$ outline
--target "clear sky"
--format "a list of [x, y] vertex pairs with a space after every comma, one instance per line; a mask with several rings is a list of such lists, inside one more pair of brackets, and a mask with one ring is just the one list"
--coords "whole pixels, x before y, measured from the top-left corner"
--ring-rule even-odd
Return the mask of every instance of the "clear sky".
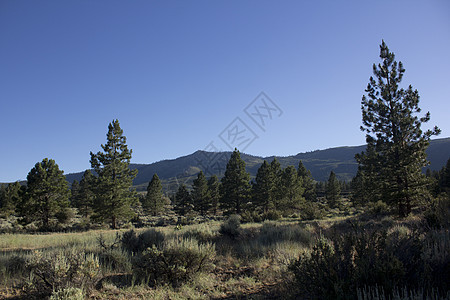
[[[372, 72], [372, 64], [379, 61], [379, 45], [383, 38], [405, 67], [404, 87], [410, 84], [419, 91], [423, 111], [431, 111], [431, 119], [426, 128], [438, 125], [442, 130], [441, 138], [450, 136], [450, 1], [437, 1], [237, 1], [135, 1], [93, 0], [42, 1], [2, 0], [0, 4], [0, 122], [2, 134], [0, 149], [0, 183], [24, 179], [31, 168], [45, 157], [54, 159], [65, 173], [82, 171], [89, 167], [90, 151], [97, 152], [105, 141], [108, 123], [118, 118], [133, 152], [132, 163], [147, 163], [179, 157], [207, 147], [212, 142], [216, 149], [227, 150], [238, 142], [246, 153], [264, 156], [274, 155], [283, 156], [314, 150], [346, 145], [362, 145], [366, 139], [359, 129], [361, 122], [360, 101]], [[234, 130], [248, 132], [247, 136], [237, 138], [229, 134]], [[262, 92], [272, 100], [256, 98]], [[255, 106], [263, 117], [256, 115]]]

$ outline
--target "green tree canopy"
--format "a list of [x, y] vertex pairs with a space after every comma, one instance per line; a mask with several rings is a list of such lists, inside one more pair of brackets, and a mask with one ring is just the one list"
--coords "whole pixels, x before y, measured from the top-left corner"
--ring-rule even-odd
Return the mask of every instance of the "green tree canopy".
[[341, 196], [340, 195], [341, 189], [340, 184], [334, 172], [332, 171], [331, 170], [329, 178], [326, 184], [325, 190], [326, 196], [329, 206], [333, 208], [336, 207]]
[[211, 208], [213, 215], [216, 215], [219, 204], [220, 198], [220, 182], [217, 177], [216, 175], [212, 175], [208, 180], [208, 193], [210, 198], [211, 204]]
[[317, 197], [316, 192], [316, 185], [310, 171], [304, 165], [300, 159], [298, 167], [298, 177], [301, 178], [304, 189], [303, 197], [308, 201], [315, 201]]
[[239, 151], [235, 148], [227, 164], [224, 176], [221, 181], [222, 183], [222, 190], [221, 205], [227, 214], [234, 214], [232, 213], [240, 214], [243, 210], [249, 198], [250, 192], [250, 175], [245, 168], [245, 162], [241, 159]]
[[0, 190], [0, 211], [6, 216], [10, 215], [15, 211], [16, 207], [20, 205], [22, 201], [23, 196], [23, 192], [22, 187], [19, 182], [16, 182], [8, 184], [2, 184]]
[[193, 190], [191, 194], [193, 199], [194, 205], [194, 209], [198, 212], [203, 216], [205, 216], [211, 207], [211, 203], [208, 191], [208, 183], [204, 174], [201, 170], [197, 177], [193, 182]]
[[[83, 174], [82, 178], [78, 186], [76, 193], [73, 198], [73, 204], [78, 210], [81, 215], [86, 218], [90, 217], [92, 215], [95, 198], [96, 179], [90, 170], [86, 170]], [[73, 185], [72, 188], [73, 191]]]
[[147, 189], [147, 193], [143, 201], [142, 206], [146, 212], [153, 215], [157, 215], [161, 213], [164, 209], [165, 203], [164, 196], [162, 190], [162, 185], [160, 180], [157, 174], [155, 173], [152, 178], [148, 185]]
[[427, 182], [421, 172], [421, 168], [427, 165], [426, 155], [425, 151], [428, 146], [431, 135], [438, 135], [441, 131], [435, 126], [433, 130], [421, 131], [421, 125], [431, 120], [429, 111], [422, 118], [417, 115], [422, 111], [419, 107], [419, 93], [410, 86], [406, 89], [399, 87], [405, 71], [402, 63], [395, 60], [395, 56], [388, 48], [383, 40], [379, 51], [382, 63], [373, 65], [374, 77], [370, 77], [366, 92], [361, 101], [362, 117], [362, 123], [361, 130], [366, 132], [367, 150], [356, 156], [364, 176], [368, 178], [367, 182], [374, 184], [369, 188], [375, 192], [371, 195], [398, 207], [399, 216], [405, 216], [409, 214], [414, 201], [419, 198]]
[[23, 209], [26, 218], [30, 220], [38, 220], [43, 227], [48, 229], [50, 219], [55, 218], [61, 220], [61, 216], [65, 215], [69, 206], [69, 200], [70, 192], [67, 181], [65, 177], [54, 160], [46, 158], [42, 162], [38, 162], [30, 171], [27, 176], [27, 198], [26, 209]]
[[178, 188], [177, 192], [175, 196], [174, 210], [178, 215], [185, 216], [192, 212], [194, 207], [191, 195], [184, 184], [183, 184], [178, 187]]
[[264, 212], [274, 208], [274, 200], [273, 202], [275, 187], [275, 182], [273, 173], [271, 165], [268, 164], [265, 159], [258, 169], [256, 176], [255, 181], [252, 186], [252, 202], [254, 206], [260, 208]]
[[298, 177], [298, 173], [294, 166], [288, 166], [283, 170], [281, 178], [281, 184], [283, 192], [283, 197], [280, 208], [283, 210], [299, 208], [300, 204], [304, 201], [303, 195], [304, 191], [302, 184], [302, 179]]
[[137, 174], [137, 170], [130, 170], [129, 166], [131, 158], [132, 150], [128, 148], [125, 137], [117, 119], [108, 125], [107, 141], [105, 145], [101, 145], [103, 152], [99, 152], [95, 154], [91, 152], [91, 166], [98, 175], [95, 196], [94, 209], [96, 218], [101, 221], [110, 220], [112, 229], [117, 228], [117, 221], [120, 219], [128, 219], [133, 216], [132, 205], [137, 199], [135, 191], [131, 190], [133, 180]]

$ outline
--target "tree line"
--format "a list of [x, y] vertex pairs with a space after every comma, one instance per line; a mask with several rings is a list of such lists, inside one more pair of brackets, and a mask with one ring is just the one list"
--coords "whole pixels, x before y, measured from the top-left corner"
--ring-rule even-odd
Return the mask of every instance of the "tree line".
[[410, 84], [407, 89], [399, 88], [405, 71], [402, 63], [395, 60], [395, 56], [383, 41], [380, 47], [381, 63], [373, 65], [373, 72], [361, 101], [362, 119], [361, 130], [366, 133], [367, 149], [355, 157], [359, 165], [357, 173], [350, 183], [339, 182], [333, 171], [326, 183], [316, 183], [300, 160], [298, 167], [290, 166], [282, 169], [276, 158], [271, 162], [264, 161], [257, 172], [256, 177], [252, 182], [238, 150], [232, 153], [223, 176], [220, 180], [217, 176], [206, 177], [201, 171], [190, 188], [181, 184], [176, 193], [167, 198], [163, 195], [161, 182], [156, 173], [149, 183], [146, 196], [139, 196], [132, 187], [132, 182], [138, 172], [129, 168], [132, 150], [127, 148], [126, 139], [117, 119], [108, 125], [107, 144], [101, 145], [103, 152], [90, 153], [92, 170], [86, 170], [80, 182], [73, 182], [71, 190], [63, 174], [54, 160], [46, 158], [34, 166], [28, 174], [26, 187], [16, 183], [2, 186], [0, 192], [0, 209], [3, 214], [14, 212], [21, 217], [24, 223], [38, 221], [42, 227], [49, 228], [51, 219], [62, 223], [71, 217], [70, 207], [76, 207], [82, 216], [95, 222], [107, 222], [116, 229], [120, 220], [130, 220], [139, 206], [146, 214], [157, 215], [163, 213], [166, 206], [171, 203], [176, 213], [181, 216], [196, 214], [204, 216], [215, 215], [219, 213], [249, 215], [255, 218], [265, 218], [275, 214], [285, 215], [299, 211], [303, 217], [315, 217], [319, 197], [331, 208], [338, 207], [342, 191], [351, 191], [349, 197], [354, 204], [363, 206], [381, 201], [402, 217], [409, 215], [414, 207], [442, 194], [449, 198], [450, 159], [440, 172], [422, 171], [428, 164], [425, 151], [432, 136], [441, 133], [439, 128], [423, 131], [420, 126], [430, 120], [430, 112], [420, 117], [419, 94]]

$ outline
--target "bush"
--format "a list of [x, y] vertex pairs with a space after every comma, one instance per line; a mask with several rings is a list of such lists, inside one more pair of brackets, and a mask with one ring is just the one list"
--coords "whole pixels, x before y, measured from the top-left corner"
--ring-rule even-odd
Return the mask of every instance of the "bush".
[[381, 200], [376, 201], [378, 202], [369, 202], [367, 205], [367, 212], [372, 215], [381, 215], [388, 214], [389, 212], [389, 208], [388, 204], [387, 204]]
[[[426, 294], [434, 289], [445, 294], [448, 290], [448, 280], [450, 264], [449, 250], [444, 250], [448, 243], [431, 246], [427, 246], [422, 239], [422, 235], [411, 233], [403, 227], [398, 227], [388, 235], [386, 231], [377, 231], [371, 232], [358, 230], [341, 236], [337, 235], [333, 236], [331, 240], [320, 238], [310, 253], [303, 254], [291, 264], [290, 269], [293, 273], [297, 282], [302, 289], [301, 293], [307, 298], [328, 299], [355, 299], [357, 290], [367, 286], [378, 286], [383, 287], [385, 296], [392, 295], [396, 289], [404, 287], [410, 290], [423, 290]], [[440, 253], [438, 255], [430, 253]]]
[[272, 221], [278, 220], [282, 217], [281, 213], [277, 210], [269, 210], [262, 215], [261, 219], [264, 220], [274, 220]]
[[311, 233], [297, 225], [293, 225], [277, 226], [269, 222], [265, 222], [260, 230], [260, 234], [258, 237], [258, 243], [267, 246], [286, 241], [297, 242], [302, 244], [307, 245], [311, 242]]
[[324, 217], [324, 213], [320, 208], [318, 204], [319, 203], [312, 202], [308, 202], [303, 205], [301, 209], [300, 216], [302, 220], [310, 220], [321, 219]]
[[215, 254], [215, 250], [213, 245], [208, 243], [199, 245], [197, 241], [193, 239], [176, 239], [164, 244], [164, 247], [160, 248], [154, 245], [137, 256], [133, 260], [133, 273], [137, 280], [152, 286], [160, 284], [170, 284], [175, 287], [188, 280], [196, 273], [205, 270], [210, 264]]
[[219, 233], [225, 236], [227, 236], [233, 239], [235, 239], [241, 234], [240, 217], [239, 215], [232, 215], [220, 226]]
[[55, 291], [61, 291], [67, 288], [74, 287], [82, 287], [88, 290], [94, 287], [99, 278], [100, 270], [98, 259], [96, 256], [71, 249], [73, 250], [64, 250], [52, 253], [43, 253], [39, 251], [34, 251], [32, 255], [27, 262], [26, 265], [30, 272], [30, 277], [25, 288], [28, 293], [34, 295], [38, 295], [41, 297], [48, 297]]
[[126, 250], [131, 253], [138, 253], [143, 251], [148, 248], [155, 246], [157, 247], [161, 246], [165, 239], [164, 234], [154, 229], [148, 229], [137, 236], [134, 230], [130, 230], [126, 232], [122, 235], [121, 241], [122, 247]]
[[450, 227], [450, 198], [447, 194], [443, 194], [436, 199], [432, 201], [428, 209], [425, 211], [424, 216], [428, 226], [435, 229], [448, 228]]
[[83, 300], [84, 298], [84, 293], [82, 289], [73, 287], [69, 287], [64, 289], [53, 292], [49, 300]]

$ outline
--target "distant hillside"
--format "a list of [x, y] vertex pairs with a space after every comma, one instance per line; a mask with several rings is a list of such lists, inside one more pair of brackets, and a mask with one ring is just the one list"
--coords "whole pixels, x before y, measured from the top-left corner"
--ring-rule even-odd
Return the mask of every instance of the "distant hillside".
[[[139, 191], [145, 190], [147, 185], [154, 173], [157, 173], [163, 183], [164, 191], [174, 191], [180, 183], [185, 183], [190, 184], [200, 170], [203, 170], [207, 175], [216, 174], [220, 177], [224, 171], [231, 152], [214, 153], [201, 151], [197, 151], [189, 155], [169, 160], [165, 160], [150, 164], [131, 164], [130, 168], [138, 170], [138, 174], [133, 183]], [[366, 146], [354, 146], [352, 147], [339, 147], [297, 154], [292, 156], [282, 157], [277, 157], [283, 167], [293, 165], [297, 167], [300, 160], [311, 172], [315, 180], [320, 181], [326, 181], [332, 169], [341, 180], [350, 180], [355, 175], [357, 168], [357, 164], [354, 158], [355, 154], [363, 151]], [[429, 167], [433, 170], [441, 169], [442, 167], [450, 157], [450, 138], [432, 140], [427, 151], [428, 159], [431, 163]], [[250, 173], [252, 177], [256, 176], [256, 172], [263, 160], [272, 161], [275, 156], [267, 157], [262, 157], [254, 156], [242, 153], [241, 156], [246, 163], [247, 169]], [[83, 172], [65, 175], [68, 181], [80, 180]]]

